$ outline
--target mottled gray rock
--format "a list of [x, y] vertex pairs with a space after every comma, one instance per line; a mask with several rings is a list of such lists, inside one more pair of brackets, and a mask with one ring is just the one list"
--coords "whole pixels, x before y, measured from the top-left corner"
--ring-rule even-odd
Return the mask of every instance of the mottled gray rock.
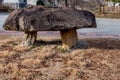
[[50, 8], [38, 6], [33, 6], [35, 7], [30, 7], [23, 9], [19, 9], [15, 10], [11, 13], [10, 14], [6, 20], [4, 24], [4, 29], [9, 30], [13, 30], [29, 32], [38, 31], [58, 31], [66, 29], [72, 29], [85, 28], [89, 28], [96, 27], [96, 23], [94, 14], [93, 14], [90, 12], [82, 10], [79, 10], [71, 8]]

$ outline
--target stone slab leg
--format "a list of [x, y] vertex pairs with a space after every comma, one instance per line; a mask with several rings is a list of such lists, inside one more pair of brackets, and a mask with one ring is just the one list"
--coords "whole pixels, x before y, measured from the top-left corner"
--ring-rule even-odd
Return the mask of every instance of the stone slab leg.
[[21, 44], [23, 46], [29, 46], [34, 44], [36, 40], [37, 36], [37, 32], [25, 32], [24, 35], [23, 40]]
[[76, 29], [71, 29], [73, 30], [64, 30], [60, 31], [62, 42], [64, 50], [65, 49], [69, 49], [75, 46], [76, 46], [76, 45], [78, 41], [77, 33]]

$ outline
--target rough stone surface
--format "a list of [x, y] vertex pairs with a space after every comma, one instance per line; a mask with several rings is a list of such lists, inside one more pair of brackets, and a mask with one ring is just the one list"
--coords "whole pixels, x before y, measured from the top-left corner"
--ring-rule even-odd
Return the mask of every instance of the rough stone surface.
[[12, 30], [28, 32], [41, 31], [58, 31], [66, 29], [70, 29], [87, 28], [92, 28], [96, 27], [96, 22], [94, 14], [93, 14], [90, 12], [83, 10], [79, 10], [71, 8], [51, 8], [39, 6], [30, 6], [32, 7], [27, 7], [23, 9], [19, 9], [15, 10], [12, 12], [10, 14], [6, 20], [3, 26], [4, 28], [4, 29], [8, 30]]
[[68, 49], [72, 48], [76, 46], [78, 41], [77, 33], [76, 29], [71, 29], [73, 30], [64, 30], [60, 31], [62, 41], [63, 47], [64, 49]]

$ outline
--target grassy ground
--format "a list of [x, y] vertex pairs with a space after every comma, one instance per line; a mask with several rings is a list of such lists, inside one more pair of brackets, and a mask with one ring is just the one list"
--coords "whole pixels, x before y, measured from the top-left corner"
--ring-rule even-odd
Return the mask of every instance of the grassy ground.
[[17, 45], [21, 42], [21, 37], [11, 36], [0, 36], [0, 80], [120, 80], [120, 39], [81, 39], [80, 42], [87, 42], [88, 44], [87, 49], [82, 49], [78, 48], [74, 50], [65, 50], [61, 48], [61, 43], [60, 39], [52, 37], [47, 37], [49, 38], [43, 37], [39, 37], [36, 44], [35, 45], [28, 48], [29, 47], [21, 47]]
[[97, 13], [95, 14], [97, 18], [107, 18], [116, 19], [120, 19], [120, 13], [116, 14], [118, 13], [114, 14], [116, 13], [106, 14], [108, 13], [101, 14]]

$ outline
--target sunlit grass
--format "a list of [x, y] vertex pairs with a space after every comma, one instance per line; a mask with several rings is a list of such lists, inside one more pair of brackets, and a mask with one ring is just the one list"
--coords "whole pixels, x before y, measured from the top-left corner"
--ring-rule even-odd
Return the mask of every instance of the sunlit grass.
[[78, 48], [69, 50], [65, 50], [62, 48], [62, 44], [60, 40], [60, 37], [59, 39], [55, 38], [45, 38], [39, 37], [37, 40], [37, 44], [35, 44], [32, 48], [30, 47], [25, 47], [19, 46], [20, 43], [22, 38], [21, 37], [11, 36], [1, 36], [0, 39], [0, 79], [3, 80], [50, 80], [54, 79], [59, 80], [65, 80], [63, 79], [70, 80], [75, 80], [79, 79], [88, 80], [119, 80], [120, 78], [120, 72], [119, 74], [120, 68], [120, 39], [81, 39], [80, 42], [85, 42], [89, 43], [87, 48], [86, 49], [82, 49]]

